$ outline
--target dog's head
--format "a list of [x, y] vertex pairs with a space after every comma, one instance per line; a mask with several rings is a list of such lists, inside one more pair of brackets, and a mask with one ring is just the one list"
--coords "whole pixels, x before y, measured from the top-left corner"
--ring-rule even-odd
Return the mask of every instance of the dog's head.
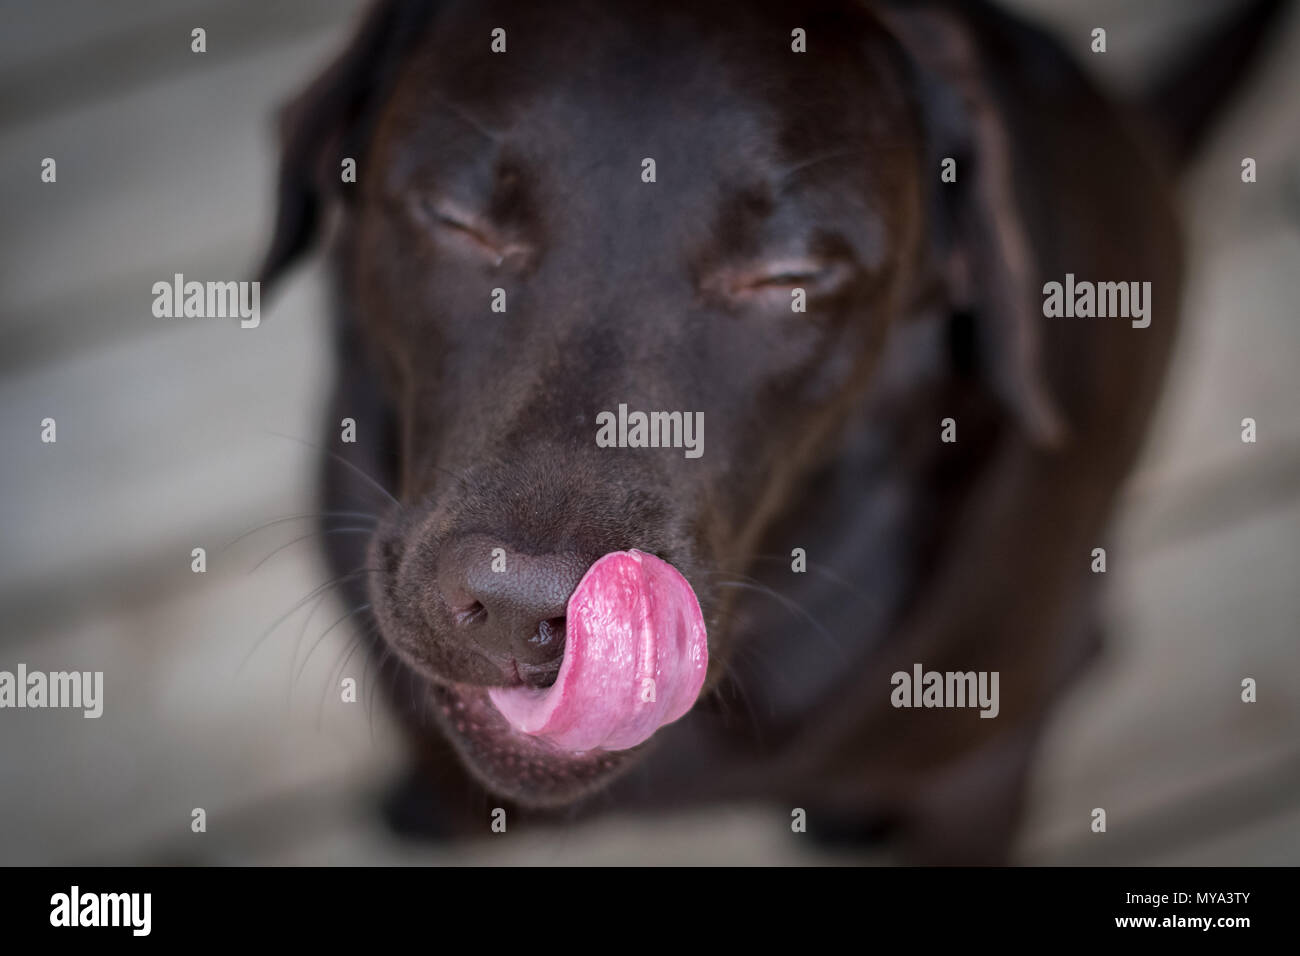
[[[605, 553], [636, 548], [676, 566], [695, 589], [709, 629], [710, 683], [729, 657], [728, 592], [714, 586], [717, 575], [742, 573], [766, 529], [797, 502], [807, 476], [834, 454], [846, 423], [871, 389], [890, 330], [928, 308], [973, 315], [989, 386], [1038, 434], [1052, 427], [1034, 367], [1022, 253], [1005, 183], [1007, 159], [980, 130], [989, 113], [972, 80], [919, 37], [852, 1], [785, 2], [532, 3], [452, 0], [379, 4], [341, 58], [286, 112], [279, 220], [263, 276], [272, 277], [311, 242], [321, 213], [336, 209], [343, 310], [365, 352], [343, 360], [372, 363], [395, 440], [393, 480], [399, 500], [371, 543], [371, 601], [384, 641], [431, 684], [444, 729], [490, 788], [529, 803], [563, 803], [614, 775], [636, 752], [566, 754], [510, 730], [487, 702], [486, 687], [552, 683], [564, 648], [566, 601], [587, 568]], [[689, 447], [605, 447], [597, 432], [618, 410], [679, 412], [704, 425]], [[956, 159], [957, 182], [943, 182], [943, 158]], [[341, 177], [345, 157], [356, 161], [355, 184]]]

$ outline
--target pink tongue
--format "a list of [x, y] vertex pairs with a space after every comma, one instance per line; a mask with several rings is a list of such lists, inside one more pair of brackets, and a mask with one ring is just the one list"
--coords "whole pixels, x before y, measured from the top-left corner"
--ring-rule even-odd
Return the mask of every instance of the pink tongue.
[[567, 603], [564, 657], [555, 684], [544, 690], [525, 688], [494, 688], [489, 691], [492, 702], [515, 729], [572, 751], [629, 749], [648, 739], [657, 729], [682, 717], [694, 704], [704, 681], [708, 658], [705, 627], [697, 598], [685, 578], [671, 565], [651, 555], [634, 550], [605, 554], [590, 567]]

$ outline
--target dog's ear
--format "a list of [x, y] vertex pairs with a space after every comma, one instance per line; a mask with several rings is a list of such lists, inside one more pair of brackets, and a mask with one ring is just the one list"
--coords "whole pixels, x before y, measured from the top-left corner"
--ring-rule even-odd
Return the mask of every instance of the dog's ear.
[[376, 0], [364, 15], [349, 44], [311, 85], [283, 108], [278, 116], [281, 146], [274, 234], [258, 271], [260, 282], [271, 284], [314, 241], [325, 200], [339, 191], [342, 158], [351, 156], [360, 163], [379, 107], [408, 49], [433, 11], [434, 0]]
[[[976, 50], [961, 26], [939, 11], [888, 4], [879, 13], [904, 49], [926, 138], [926, 166], [932, 249], [951, 310], [973, 317], [979, 367], [993, 390], [1038, 445], [1052, 446], [1062, 441], [1066, 428], [1045, 384], [1040, 358], [1035, 268], [1015, 198], [1010, 144]], [[955, 181], [945, 181], [941, 175], [945, 159], [955, 159]]]

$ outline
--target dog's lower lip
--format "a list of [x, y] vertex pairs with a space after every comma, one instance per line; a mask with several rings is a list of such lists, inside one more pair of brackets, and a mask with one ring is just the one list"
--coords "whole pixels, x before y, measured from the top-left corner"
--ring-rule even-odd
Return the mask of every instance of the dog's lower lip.
[[485, 686], [442, 681], [430, 684], [435, 715], [467, 766], [471, 767], [489, 789], [537, 806], [563, 806], [596, 788], [628, 766], [634, 751], [610, 752], [597, 751], [575, 752], [564, 751], [545, 741], [518, 732], [502, 717], [490, 700]]

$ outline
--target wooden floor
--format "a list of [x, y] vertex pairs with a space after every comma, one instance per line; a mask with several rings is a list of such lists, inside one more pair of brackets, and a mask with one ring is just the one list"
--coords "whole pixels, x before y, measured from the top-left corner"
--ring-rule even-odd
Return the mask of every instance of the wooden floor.
[[[782, 813], [733, 807], [665, 820], [610, 819], [589, 827], [441, 848], [395, 843], [378, 824], [374, 804], [402, 765], [394, 730], [382, 708], [343, 704], [331, 690], [343, 674], [367, 678], [361, 658], [334, 602], [307, 603], [259, 643], [258, 636], [326, 579], [304, 520], [282, 521], [226, 547], [245, 528], [312, 510], [315, 417], [330, 370], [319, 271], [296, 275], [255, 333], [215, 321], [154, 319], [150, 285], [177, 272], [199, 279], [247, 277], [268, 223], [272, 156], [271, 111], [339, 41], [356, 4], [346, 0], [230, 4], [213, 0], [56, 0], [8, 7], [0, 40], [0, 179], [7, 185], [0, 286], [0, 668], [104, 670], [106, 711], [97, 722], [66, 711], [0, 712], [0, 862], [829, 862], [791, 836]], [[1292, 17], [1256, 85], [1186, 184], [1193, 262], [1187, 323], [1155, 439], [1125, 501], [1120, 548], [1110, 555], [1112, 641], [1105, 659], [1058, 711], [1037, 775], [1019, 857], [1028, 863], [1300, 863], [1300, 308], [1300, 22]], [[1129, 83], [1223, 4], [1182, 0], [1082, 3], [1021, 0], [1054, 24], [1113, 85]], [[1112, 53], [1091, 58], [1086, 37], [1094, 24], [1108, 27]], [[1241, 156], [1259, 160], [1259, 183], [1239, 183]], [[191, 27], [207, 27], [209, 52], [189, 52]], [[1258, 680], [1259, 703], [1240, 703], [1242, 677]], [[57, 158], [58, 184], [40, 183], [39, 162]], [[1258, 419], [1258, 443], [1240, 442], [1240, 420]], [[57, 419], [58, 444], [41, 444], [39, 422]], [[190, 550], [208, 548], [208, 572], [191, 573]], [[1092, 808], [1108, 809], [1108, 832], [1089, 832]], [[191, 810], [206, 809], [207, 833], [191, 833]]]

